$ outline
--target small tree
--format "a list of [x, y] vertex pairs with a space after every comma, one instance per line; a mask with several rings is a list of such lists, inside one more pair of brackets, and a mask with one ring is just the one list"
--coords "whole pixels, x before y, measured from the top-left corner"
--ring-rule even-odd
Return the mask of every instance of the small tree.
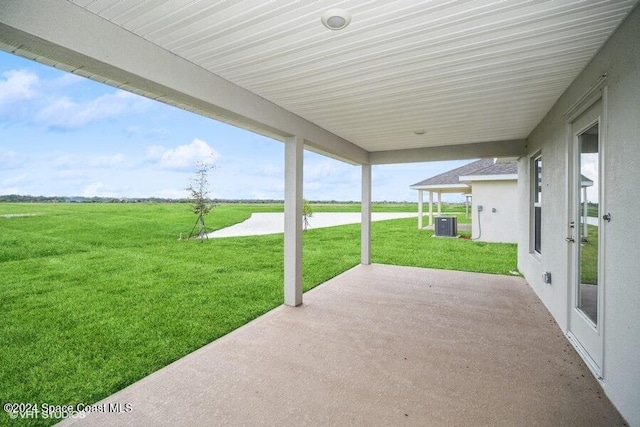
[[303, 201], [303, 218], [304, 230], [306, 231], [309, 225], [309, 220], [307, 219], [313, 216], [313, 212], [311, 206], [308, 201], [305, 198]]
[[196, 236], [202, 240], [206, 235], [206, 231], [204, 217], [212, 210], [214, 206], [208, 198], [209, 192], [209, 182], [208, 178], [209, 172], [215, 167], [210, 163], [202, 161], [196, 163], [197, 170], [194, 179], [193, 177], [190, 184], [186, 189], [189, 193], [189, 198], [191, 201], [191, 210], [197, 217], [196, 222], [188, 238]]

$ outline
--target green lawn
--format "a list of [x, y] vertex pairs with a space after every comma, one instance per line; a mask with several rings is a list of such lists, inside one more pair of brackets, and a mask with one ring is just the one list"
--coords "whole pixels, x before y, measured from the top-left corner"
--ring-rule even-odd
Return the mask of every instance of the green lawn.
[[[187, 235], [196, 220], [184, 204], [0, 204], [0, 323], [0, 401], [4, 402], [31, 402], [55, 404], [93, 403], [225, 334], [282, 303], [283, 235], [188, 241], [178, 239], [179, 234]], [[507, 274], [515, 268], [516, 245], [485, 244], [462, 239], [431, 239], [431, 232], [418, 231], [415, 218], [373, 223], [373, 262]], [[305, 291], [359, 263], [360, 237], [359, 224], [331, 228], [310, 230], [304, 234], [304, 287]], [[218, 229], [241, 221], [257, 211], [282, 211], [282, 205], [230, 205], [218, 206], [207, 219], [207, 228]], [[314, 205], [314, 211], [358, 211], [359, 205]], [[416, 204], [398, 205], [374, 205], [374, 211], [416, 211]], [[4, 412], [0, 417], [0, 425], [25, 425], [25, 420], [14, 424]], [[26, 425], [48, 425], [53, 423], [40, 419]], [[36, 215], [6, 218], [2, 215], [28, 213]]]
[[587, 230], [588, 234], [587, 238], [582, 240], [580, 249], [581, 253], [580, 262], [581, 262], [580, 269], [581, 276], [580, 281], [583, 284], [598, 284], [598, 226], [587, 225]]

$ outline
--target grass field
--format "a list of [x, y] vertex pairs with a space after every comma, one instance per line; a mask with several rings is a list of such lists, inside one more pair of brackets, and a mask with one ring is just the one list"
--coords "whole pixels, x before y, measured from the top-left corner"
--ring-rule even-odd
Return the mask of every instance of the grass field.
[[[283, 235], [188, 241], [178, 239], [179, 234], [188, 234], [195, 220], [187, 205], [173, 204], [0, 204], [0, 323], [0, 401], [5, 402], [30, 402], [63, 405], [95, 402], [225, 334], [282, 303]], [[417, 230], [415, 218], [373, 223], [373, 262], [507, 274], [515, 268], [516, 245], [485, 244], [462, 239], [430, 239], [431, 232]], [[305, 291], [359, 263], [360, 229], [358, 224], [309, 231], [304, 234], [304, 287]], [[208, 228], [217, 229], [245, 220], [253, 212], [282, 211], [282, 205], [219, 205], [206, 220]], [[0, 414], [0, 425], [51, 425], [51, 420], [13, 421], [4, 413]], [[314, 205], [314, 211], [359, 211], [359, 205]], [[398, 205], [375, 205], [373, 211], [416, 211], [416, 204]]]
[[587, 284], [598, 284], [598, 226], [588, 225], [587, 230], [588, 234], [585, 240], [581, 239], [580, 246], [580, 250], [581, 254], [580, 261], [581, 262], [580, 269], [581, 276], [580, 283]]

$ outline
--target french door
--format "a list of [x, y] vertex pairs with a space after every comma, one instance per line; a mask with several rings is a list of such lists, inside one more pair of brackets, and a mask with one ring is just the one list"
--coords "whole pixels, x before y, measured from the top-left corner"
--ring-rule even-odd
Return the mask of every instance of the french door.
[[603, 272], [604, 260], [603, 256], [604, 236], [602, 229], [608, 217], [603, 213], [604, 178], [602, 167], [603, 142], [602, 101], [598, 101], [578, 117], [571, 125], [572, 138], [570, 150], [570, 176], [569, 231], [567, 239], [569, 243], [569, 335], [594, 373], [602, 376], [603, 346], [603, 304], [604, 289]]

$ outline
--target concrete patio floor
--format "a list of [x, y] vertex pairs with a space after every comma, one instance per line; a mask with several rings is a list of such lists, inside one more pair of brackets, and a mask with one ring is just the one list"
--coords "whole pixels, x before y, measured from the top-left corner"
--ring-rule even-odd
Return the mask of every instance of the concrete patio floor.
[[480, 425], [597, 426], [625, 425], [623, 420], [534, 293], [522, 278], [383, 265], [358, 266], [306, 293], [303, 306], [296, 308], [282, 306], [102, 401], [107, 404], [128, 404], [129, 412], [88, 414], [84, 419], [67, 419], [61, 425], [88, 426], [159, 426], [262, 425], [297, 426], [305, 425], [474, 426]]

